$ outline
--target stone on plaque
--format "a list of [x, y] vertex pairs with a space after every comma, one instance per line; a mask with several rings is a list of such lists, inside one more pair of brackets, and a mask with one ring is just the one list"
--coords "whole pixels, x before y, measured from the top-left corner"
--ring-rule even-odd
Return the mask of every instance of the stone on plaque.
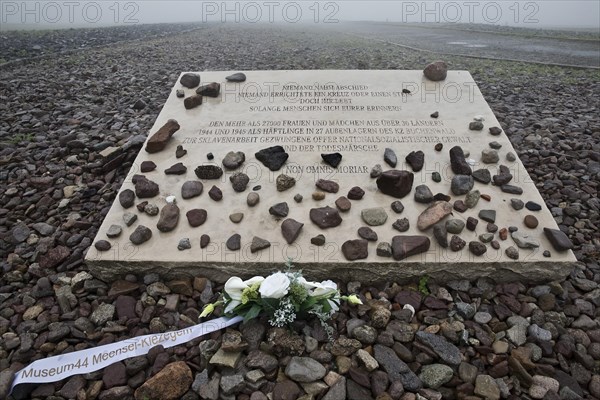
[[180, 84], [187, 88], [191, 89], [197, 87], [200, 83], [200, 75], [196, 73], [186, 73], [181, 76], [180, 80]]
[[525, 203], [525, 208], [529, 210], [530, 211], [540, 211], [542, 208], [542, 206], [532, 201], [527, 201], [529, 202]]
[[518, 260], [519, 258], [519, 252], [517, 248], [513, 246], [508, 246], [510, 247], [506, 248], [505, 253], [507, 257], [514, 260]]
[[312, 208], [309, 213], [311, 221], [321, 228], [324, 229], [336, 227], [342, 223], [342, 219], [337, 210], [328, 206], [324, 207], [318, 208]]
[[209, 191], [208, 194], [211, 199], [215, 201], [219, 201], [223, 199], [223, 194], [220, 188], [216, 186], [213, 185]]
[[281, 146], [274, 146], [258, 151], [260, 152], [255, 153], [255, 156], [261, 163], [272, 171], [276, 171], [280, 169], [287, 160], [289, 156], [289, 154], [285, 152], [284, 148]]
[[480, 121], [474, 121], [469, 123], [469, 130], [479, 131], [483, 130], [484, 126], [484, 124]]
[[341, 195], [335, 202], [336, 207], [342, 212], [346, 212], [350, 210], [352, 205], [350, 201], [345, 197]]
[[388, 216], [384, 208], [380, 207], [364, 209], [361, 212], [361, 216], [364, 222], [371, 226], [379, 226], [384, 224], [387, 220]]
[[320, 234], [312, 238], [311, 239], [311, 244], [318, 246], [322, 246], [326, 243], [326, 239], [324, 235]]
[[154, 182], [140, 175], [136, 175], [133, 180], [132, 180], [135, 186], [135, 193], [137, 197], [141, 199], [144, 198], [151, 198], [157, 196], [159, 193], [159, 186]]
[[394, 259], [399, 261], [414, 255], [426, 252], [429, 250], [430, 244], [430, 239], [426, 236], [400, 235], [392, 237], [392, 250]]
[[382, 173], [376, 182], [379, 189], [382, 193], [398, 198], [404, 198], [412, 189], [414, 175], [412, 172], [401, 170], [390, 170]]
[[182, 89], [177, 89], [176, 92], [176, 97], [179, 98], [184, 98], [185, 96], [185, 91]]
[[481, 183], [488, 184], [490, 183], [492, 179], [491, 174], [489, 170], [485, 168], [481, 169], [479, 169], [472, 172], [472, 176], [474, 180]]
[[158, 215], [159, 211], [159, 207], [152, 203], [149, 203], [144, 206], [144, 213], [145, 213], [150, 216], [154, 216]]
[[485, 164], [490, 164], [497, 163], [499, 160], [499, 156], [497, 150], [491, 149], [484, 149], [483, 151], [482, 149], [481, 161]]
[[282, 192], [294, 186], [295, 186], [296, 182], [295, 178], [292, 177], [284, 174], [281, 174], [277, 176], [276, 181], [276, 185], [277, 191]]
[[490, 223], [495, 223], [496, 217], [496, 210], [480, 210], [478, 215], [480, 219]]
[[301, 194], [297, 194], [293, 196], [295, 197], [293, 198], [296, 203], [301, 203], [303, 200], [303, 196]]
[[251, 253], [255, 253], [259, 251], [270, 247], [272, 245], [271, 244], [268, 240], [260, 238], [255, 236], [252, 240], [250, 249]]
[[241, 235], [239, 234], [234, 234], [227, 239], [226, 244], [227, 249], [231, 250], [232, 251], [236, 251], [240, 249], [241, 247]]
[[410, 228], [410, 223], [408, 219], [406, 218], [400, 218], [402, 219], [397, 219], [392, 225], [392, 227], [400, 232], [407, 232]]
[[424, 165], [425, 157], [424, 153], [420, 150], [416, 151], [413, 151], [408, 154], [405, 159], [408, 164], [412, 167], [413, 171], [413, 172], [417, 172], [421, 171]]
[[202, 182], [198, 181], [187, 181], [182, 185], [181, 194], [183, 199], [190, 199], [201, 195], [203, 191], [203, 186]]
[[460, 251], [466, 246], [466, 242], [461, 238], [457, 235], [453, 235], [450, 242], [450, 247], [452, 251], [456, 252]]
[[122, 227], [120, 225], [114, 224], [109, 227], [109, 228], [106, 232], [107, 237], [111, 238], [115, 238], [121, 235], [122, 231]]
[[258, 204], [260, 200], [260, 196], [259, 194], [255, 192], [252, 192], [248, 194], [247, 199], [247, 204], [249, 207], [253, 207], [257, 205]]
[[134, 205], [135, 199], [135, 193], [130, 189], [125, 189], [119, 193], [118, 199], [122, 207], [126, 209], [131, 207]]
[[182, 175], [186, 173], [187, 171], [187, 167], [181, 163], [176, 163], [163, 172], [167, 175]]
[[368, 257], [368, 241], [363, 239], [357, 239], [344, 242], [341, 249], [343, 254], [347, 260], [352, 261], [360, 259], [364, 259]]
[[245, 161], [245, 156], [244, 152], [239, 151], [237, 152], [229, 151], [223, 159], [222, 163], [225, 168], [229, 170], [234, 170], [241, 166]]
[[489, 129], [489, 133], [492, 135], [497, 136], [501, 134], [502, 132], [501, 128], [497, 127], [490, 127]]
[[539, 242], [533, 235], [519, 231], [516, 231], [511, 233], [512, 238], [519, 248], [524, 248], [528, 249], [537, 248], [541, 245]]
[[287, 203], [288, 202], [282, 202], [274, 205], [269, 208], [269, 213], [274, 216], [276, 217], [285, 218], [289, 213], [289, 207]]
[[[466, 176], [470, 176], [472, 173], [471, 167], [469, 165], [466, 161], [462, 148], [458, 146], [454, 146], [450, 151], [450, 159], [452, 171], [459, 176], [463, 177]], [[464, 180], [467, 178], [462, 178], [460, 179]]]
[[560, 251], [564, 251], [569, 250], [573, 248], [573, 244], [565, 233], [557, 229], [546, 228], [544, 228], [544, 233], [546, 237], [553, 246], [555, 250]]
[[329, 154], [321, 154], [321, 156], [324, 162], [334, 168], [337, 168], [340, 163], [341, 163], [342, 159], [342, 154], [338, 153], [331, 153]]
[[404, 210], [404, 206], [402, 202], [398, 200], [391, 203], [391, 208], [395, 213], [399, 214], [403, 212]]
[[[424, 76], [428, 79], [432, 81], [441, 81], [446, 79], [448, 70], [447, 64], [443, 61], [438, 61], [433, 62], [427, 65], [423, 71]], [[436, 118], [438, 117], [433, 117]]]
[[477, 218], [472, 217], [468, 217], [467, 219], [466, 228], [471, 231], [475, 231], [479, 221]]
[[130, 226], [136, 221], [137, 221], [138, 216], [136, 214], [129, 212], [125, 212], [123, 215], [123, 220], [126, 226]]
[[182, 145], [178, 145], [176, 149], [176, 158], [178, 159], [183, 157], [187, 154], [187, 150], [184, 149]]
[[231, 222], [236, 223], [236, 224], [241, 222], [242, 221], [244, 217], [244, 213], [238, 212], [228, 215]]
[[230, 82], [244, 82], [246, 79], [246, 75], [243, 73], [235, 73], [226, 77], [226, 80]]
[[150, 172], [156, 169], [157, 165], [154, 162], [150, 161], [143, 161], [140, 165], [140, 172], [145, 173]]
[[466, 196], [465, 197], [465, 203], [468, 209], [469, 208], [473, 208], [478, 204], [480, 197], [480, 192], [477, 190], [473, 190], [469, 192], [468, 192]]
[[472, 241], [470, 242], [469, 243], [469, 251], [476, 256], [482, 256], [487, 251], [487, 247], [482, 243], [477, 241]]
[[325, 192], [332, 193], [337, 193], [339, 190], [339, 184], [336, 182], [330, 180], [320, 179], [316, 182], [315, 186]]
[[384, 160], [390, 167], [395, 168], [397, 164], [397, 157], [394, 151], [390, 148], [385, 148], [384, 153]]
[[355, 186], [349, 190], [347, 197], [351, 200], [361, 200], [365, 194], [365, 191], [361, 188], [357, 186]]
[[132, 234], [131, 234], [129, 238], [132, 243], [136, 245], [140, 245], [149, 240], [152, 236], [152, 231], [148, 228], [147, 227], [142, 225], [138, 225]]
[[186, 216], [188, 220], [189, 225], [192, 227], [197, 227], [202, 225], [206, 222], [207, 218], [207, 211], [203, 209], [193, 209], [186, 212]]
[[372, 168], [370, 172], [370, 177], [372, 178], [376, 178], [380, 176], [382, 174], [383, 170], [381, 165], [379, 164], [375, 164]]
[[149, 153], [156, 153], [162, 151], [166, 146], [169, 141], [175, 132], [177, 132], [180, 128], [179, 124], [175, 119], [170, 119], [155, 133], [149, 138], [146, 144], [145, 150]]
[[431, 119], [432, 118], [437, 119], [439, 117], [439, 113], [440, 112], [436, 111], [430, 114]]
[[515, 198], [511, 198], [510, 201], [512, 208], [518, 211], [519, 210], [523, 209], [524, 205], [524, 203], [522, 200]]
[[319, 201], [325, 199], [326, 195], [324, 192], [318, 191], [316, 191], [312, 193], [312, 196], [313, 200]]
[[520, 187], [513, 185], [506, 184], [501, 186], [501, 190], [506, 193], [519, 195], [523, 194], [523, 189]]
[[433, 233], [434, 237], [439, 245], [444, 248], [447, 248], [449, 245], [447, 235], [446, 225], [443, 223], [439, 223], [433, 226]]
[[229, 179], [231, 183], [234, 190], [234, 191], [239, 192], [243, 192], [245, 191], [250, 180], [248, 176], [244, 173], [240, 172], [237, 172], [230, 176]]
[[208, 84], [202, 85], [196, 89], [196, 93], [202, 96], [212, 97], [214, 98], [218, 97], [218, 96], [220, 92], [220, 84], [215, 82], [213, 82]]
[[474, 184], [474, 178], [470, 175], [456, 175], [452, 178], [451, 185], [451, 191], [456, 195], [464, 195], [468, 193], [473, 188]]
[[179, 242], [177, 246], [178, 250], [182, 251], [184, 250], [191, 249], [192, 245], [191, 247], [190, 239], [188, 238], [182, 238]]
[[457, 219], [451, 219], [447, 221], [446, 222], [446, 231], [452, 234], [460, 234], [463, 230], [465, 226], [465, 222], [463, 220]]
[[203, 101], [203, 97], [200, 95], [195, 94], [191, 96], [184, 99], [184, 105], [185, 109], [190, 110], [195, 108], [201, 105]]
[[213, 165], [201, 165], [196, 168], [194, 172], [199, 179], [211, 180], [215, 179], [219, 179], [223, 174], [223, 170], [219, 166]]
[[300, 234], [304, 224], [297, 221], [291, 218], [288, 218], [282, 222], [281, 227], [282, 234], [287, 243], [290, 244], [294, 242]]
[[436, 224], [439, 222], [452, 212], [452, 206], [450, 203], [443, 201], [439, 201], [432, 204], [419, 215], [417, 223], [417, 228], [422, 231], [423, 231]]
[[392, 257], [392, 248], [390, 243], [386, 242], [381, 242], [377, 244], [376, 252], [377, 256], [384, 257]]
[[423, 184], [424, 185], [420, 185], [415, 188], [414, 199], [417, 203], [424, 203], [426, 204], [431, 202], [434, 200], [433, 195], [431, 191], [428, 186]]
[[360, 227], [357, 232], [357, 233], [361, 238], [366, 240], [369, 241], [377, 241], [378, 237], [377, 233], [370, 228], [368, 227]]
[[211, 240], [209, 235], [205, 234], [202, 234], [200, 240], [200, 248], [203, 249], [207, 247]]
[[171, 203], [165, 205], [161, 210], [159, 220], [157, 224], [157, 228], [162, 232], [169, 232], [175, 229], [178, 223], [180, 211], [179, 207], [175, 203]]

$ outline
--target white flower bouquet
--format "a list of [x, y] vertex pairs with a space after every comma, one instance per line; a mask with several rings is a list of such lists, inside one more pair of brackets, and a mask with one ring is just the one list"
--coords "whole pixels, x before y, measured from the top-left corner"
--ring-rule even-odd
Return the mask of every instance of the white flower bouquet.
[[342, 296], [334, 282], [330, 280], [319, 282], [310, 282], [303, 277], [301, 271], [291, 273], [291, 266], [288, 262], [288, 272], [275, 272], [266, 278], [257, 276], [244, 281], [238, 277], [232, 277], [226, 282], [223, 292], [219, 301], [206, 305], [200, 317], [207, 317], [214, 311], [215, 307], [221, 304], [225, 306], [224, 312], [226, 316], [243, 316], [245, 321], [267, 313], [271, 326], [282, 327], [294, 322], [297, 318], [306, 318], [311, 315], [318, 318], [329, 333], [330, 327], [325, 323], [339, 307], [340, 301], [347, 301], [352, 304], [363, 304], [356, 295]]

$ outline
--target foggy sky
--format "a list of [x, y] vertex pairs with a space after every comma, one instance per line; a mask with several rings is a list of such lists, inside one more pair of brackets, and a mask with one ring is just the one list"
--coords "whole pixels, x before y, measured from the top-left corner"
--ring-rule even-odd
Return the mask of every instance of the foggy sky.
[[420, 22], [461, 23], [482, 23], [533, 28], [587, 28], [600, 29], [600, 2], [596, 0], [488, 1], [461, 0], [457, 1], [369, 1], [365, 0], [343, 1], [274, 1], [269, 0], [249, 1], [212, 1], [190, 0], [161, 1], [153, 0], [119, 1], [105, 0], [87, 1], [60, 0], [54, 1], [10, 0], [0, 0], [0, 29], [52, 29], [70, 27], [92, 27], [110, 25], [129, 25], [155, 23], [196, 22], [214, 22], [245, 23], [333, 24], [343, 21], [382, 21], [416, 23]]

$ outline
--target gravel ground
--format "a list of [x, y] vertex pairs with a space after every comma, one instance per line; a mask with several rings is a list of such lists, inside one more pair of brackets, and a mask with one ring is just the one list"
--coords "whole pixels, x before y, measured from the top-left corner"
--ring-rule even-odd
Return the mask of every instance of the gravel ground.
[[[600, 251], [598, 186], [600, 181], [599, 77], [598, 72], [518, 63], [445, 57], [452, 69], [469, 69], [517, 150], [562, 230], [573, 240], [578, 263], [566, 281], [527, 286], [519, 282], [499, 284], [486, 280], [400, 285], [389, 282], [370, 287], [357, 282], [338, 282], [344, 293], [358, 293], [366, 305], [342, 308], [332, 319], [336, 338], [330, 343], [318, 322], [299, 322], [290, 330], [272, 329], [261, 319], [169, 349], [154, 348], [148, 356], [134, 358], [93, 373], [50, 384], [19, 386], [13, 395], [17, 399], [115, 399], [144, 398], [177, 399], [406, 399], [589, 399], [600, 398]], [[141, 145], [139, 135], [146, 135], [181, 70], [324, 69], [420, 69], [436, 56], [330, 31], [304, 28], [214, 25], [189, 32], [33, 60], [0, 69], [0, 245], [2, 271], [0, 281], [0, 398], [4, 397], [13, 372], [35, 360], [153, 332], [163, 332], [195, 324], [202, 305], [213, 300], [222, 287], [204, 278], [164, 282], [157, 276], [128, 276], [117, 282], [101, 282], [88, 274], [82, 260]], [[123, 146], [125, 156], [117, 163], [104, 164], [98, 152], [113, 145]], [[401, 306], [411, 303], [418, 312], [413, 317]], [[107, 42], [119, 30], [106, 30]]]

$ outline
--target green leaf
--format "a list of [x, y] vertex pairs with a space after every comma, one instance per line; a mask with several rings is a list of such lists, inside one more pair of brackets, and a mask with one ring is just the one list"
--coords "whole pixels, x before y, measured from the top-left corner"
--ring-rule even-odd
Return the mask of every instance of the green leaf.
[[248, 320], [256, 318], [260, 313], [262, 311], [262, 307], [258, 304], [253, 304], [253, 305], [244, 316], [244, 321], [248, 321]]

